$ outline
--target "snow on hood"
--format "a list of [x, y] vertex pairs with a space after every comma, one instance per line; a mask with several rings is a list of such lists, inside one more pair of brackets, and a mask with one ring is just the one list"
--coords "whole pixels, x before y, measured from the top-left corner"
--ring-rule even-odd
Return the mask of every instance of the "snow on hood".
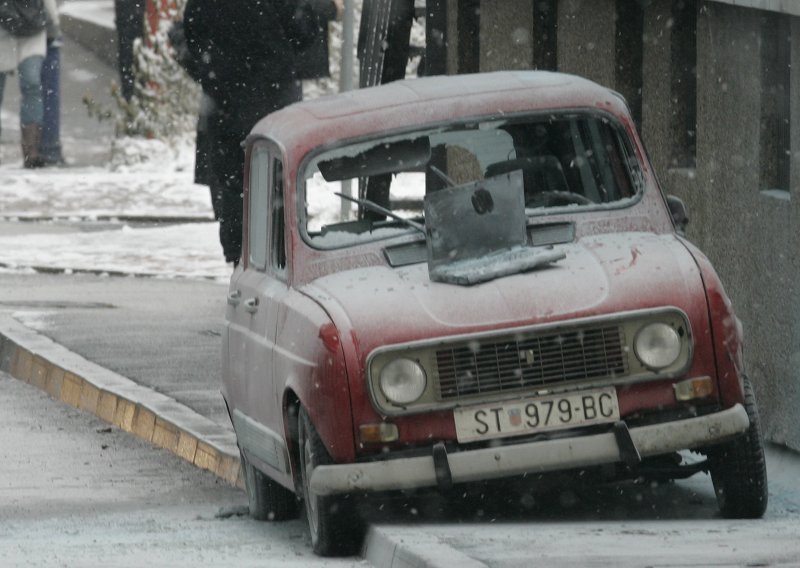
[[699, 271], [689, 252], [673, 234], [659, 235], [648, 233], [625, 233], [586, 237], [575, 243], [554, 247], [566, 253], [566, 258], [548, 267], [467, 287], [431, 282], [428, 277], [427, 265], [423, 263], [395, 269], [386, 266], [361, 268], [321, 277], [302, 289], [328, 309], [341, 333], [354, 333], [364, 355], [377, 346], [440, 336], [463, 334], [506, 327], [516, 327], [572, 318], [661, 306], [676, 306], [690, 313], [705, 301]]

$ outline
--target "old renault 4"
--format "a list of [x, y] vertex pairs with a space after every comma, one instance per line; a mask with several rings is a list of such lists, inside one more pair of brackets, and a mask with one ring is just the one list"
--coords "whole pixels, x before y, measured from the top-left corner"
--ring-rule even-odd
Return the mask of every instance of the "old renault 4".
[[[768, 501], [764, 454], [755, 399], [743, 365], [741, 325], [708, 258], [682, 235], [687, 213], [681, 201], [662, 193], [623, 98], [579, 76], [530, 71], [413, 79], [295, 104], [262, 119], [246, 141], [243, 256], [230, 281], [224, 338], [223, 393], [238, 440], [251, 513], [255, 518], [281, 520], [305, 510], [314, 550], [323, 555], [354, 553], [364, 533], [357, 500], [369, 493], [431, 487], [445, 490], [459, 484], [548, 472], [601, 468], [623, 477], [641, 476], [651, 467], [675, 479], [703, 470], [710, 472], [721, 512], [728, 517], [761, 517]], [[703, 459], [683, 461], [687, 449]]]

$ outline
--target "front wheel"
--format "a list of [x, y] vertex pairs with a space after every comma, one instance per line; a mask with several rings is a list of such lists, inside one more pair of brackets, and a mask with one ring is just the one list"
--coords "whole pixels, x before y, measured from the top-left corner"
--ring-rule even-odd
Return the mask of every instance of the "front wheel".
[[362, 543], [365, 529], [356, 509], [354, 495], [317, 495], [310, 489], [310, 480], [312, 472], [317, 466], [331, 464], [333, 461], [316, 431], [305, 409], [301, 407], [299, 418], [299, 444], [301, 477], [303, 492], [304, 508], [311, 539], [312, 547], [315, 553], [321, 556], [351, 556], [358, 553]]
[[296, 518], [298, 514], [298, 505], [296, 495], [268, 477], [252, 465], [246, 457], [244, 452], [240, 448], [241, 463], [251, 518], [258, 520], [281, 521]]
[[745, 408], [751, 423], [745, 434], [730, 442], [713, 449], [710, 453], [710, 470], [719, 508], [724, 517], [740, 519], [759, 518], [766, 512], [768, 498], [767, 476], [764, 447], [756, 401], [753, 389], [749, 379], [744, 377], [744, 390]]

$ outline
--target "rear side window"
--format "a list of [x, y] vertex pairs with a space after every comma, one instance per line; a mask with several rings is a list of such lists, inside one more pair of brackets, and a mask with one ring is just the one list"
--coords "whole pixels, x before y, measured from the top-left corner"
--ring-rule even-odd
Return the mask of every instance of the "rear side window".
[[249, 267], [264, 271], [269, 267], [272, 272], [280, 274], [286, 270], [287, 257], [285, 236], [283, 166], [280, 159], [267, 146], [257, 145], [251, 154], [249, 200], [249, 230], [248, 235]]
[[267, 262], [267, 241], [268, 221], [267, 210], [269, 183], [269, 158], [268, 151], [263, 147], [256, 147], [251, 157], [249, 193], [249, 218], [248, 247], [249, 255], [248, 262], [251, 267], [265, 271]]

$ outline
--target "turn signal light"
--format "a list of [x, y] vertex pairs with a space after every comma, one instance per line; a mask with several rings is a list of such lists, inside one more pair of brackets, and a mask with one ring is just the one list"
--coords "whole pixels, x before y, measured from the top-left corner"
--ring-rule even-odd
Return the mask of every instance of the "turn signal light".
[[399, 432], [396, 425], [388, 423], [380, 423], [376, 424], [364, 424], [359, 427], [361, 443], [380, 443], [393, 442], [399, 440]]
[[674, 384], [675, 396], [677, 401], [687, 401], [701, 398], [705, 398], [713, 394], [714, 390], [713, 383], [711, 377], [706, 376], [687, 380]]

